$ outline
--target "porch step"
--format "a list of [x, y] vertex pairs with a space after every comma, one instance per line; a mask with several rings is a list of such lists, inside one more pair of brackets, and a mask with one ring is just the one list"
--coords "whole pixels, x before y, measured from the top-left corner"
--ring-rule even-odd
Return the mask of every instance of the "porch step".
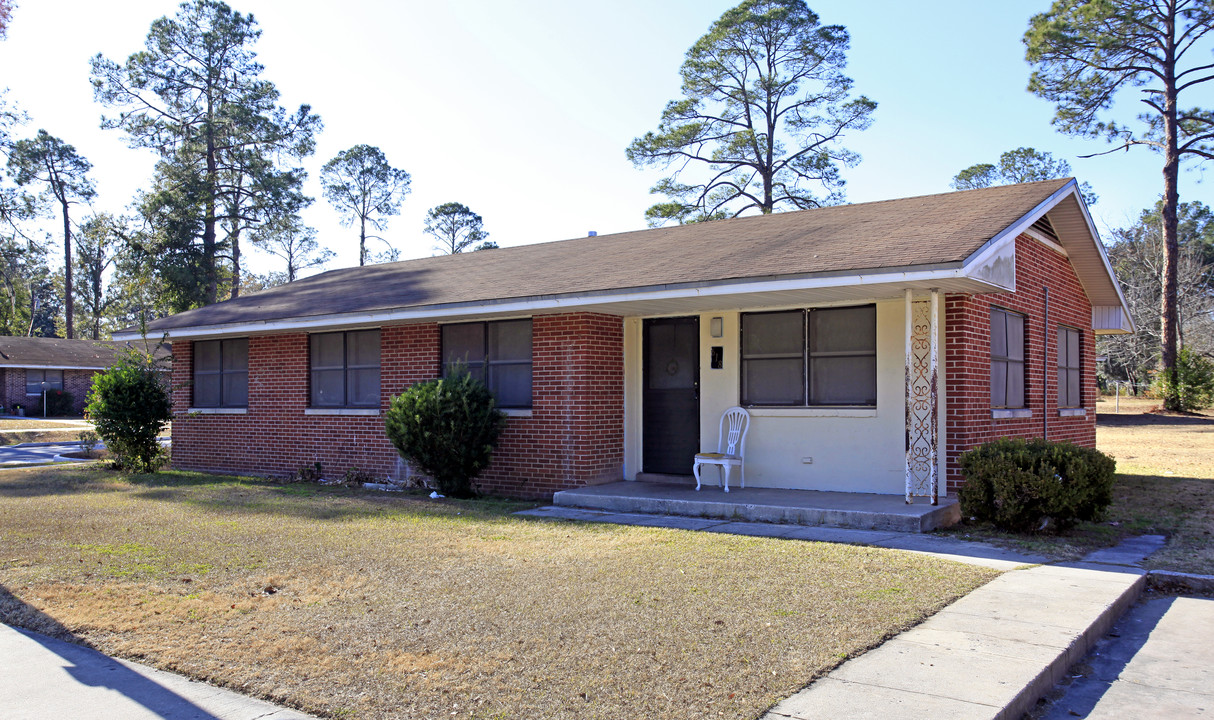
[[922, 533], [953, 524], [960, 520], [960, 511], [956, 499], [944, 498], [934, 507], [923, 498], [908, 506], [902, 496], [893, 495], [757, 488], [732, 488], [727, 495], [717, 486], [707, 486], [697, 492], [692, 484], [621, 481], [609, 484], [559, 491], [553, 497], [553, 505], [619, 512], [660, 514], [748, 521]]

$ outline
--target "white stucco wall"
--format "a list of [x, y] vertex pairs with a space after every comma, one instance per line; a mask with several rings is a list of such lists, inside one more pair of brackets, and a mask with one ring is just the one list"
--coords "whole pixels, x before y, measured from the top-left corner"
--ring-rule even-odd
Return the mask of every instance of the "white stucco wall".
[[[905, 305], [901, 299], [877, 301], [877, 408], [750, 408], [752, 421], [746, 444], [746, 486], [895, 494], [905, 493], [904, 412]], [[720, 416], [725, 409], [738, 403], [740, 388], [739, 329], [740, 311], [703, 313], [700, 317], [701, 390], [700, 401], [701, 450], [716, 451]], [[626, 382], [626, 477], [633, 480], [640, 469], [641, 318], [628, 318], [625, 323]], [[711, 347], [723, 346], [724, 368], [710, 368]], [[724, 329], [722, 338], [710, 337], [712, 317], [722, 317]], [[715, 468], [708, 468], [706, 477], [715, 483]], [[941, 448], [944, 427], [941, 411]]]

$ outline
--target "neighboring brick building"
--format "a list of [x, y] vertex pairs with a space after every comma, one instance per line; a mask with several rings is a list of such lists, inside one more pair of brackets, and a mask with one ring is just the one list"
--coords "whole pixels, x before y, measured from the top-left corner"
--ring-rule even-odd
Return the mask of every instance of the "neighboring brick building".
[[149, 329], [170, 335], [174, 356], [174, 465], [178, 468], [282, 476], [319, 461], [332, 477], [352, 467], [397, 479], [408, 472], [383, 434], [383, 414], [392, 397], [415, 382], [440, 376], [447, 362], [462, 360], [489, 385], [508, 416], [507, 429], [479, 487], [490, 493], [536, 498], [579, 485], [690, 474], [692, 453], [715, 448], [719, 414], [731, 405], [747, 405], [752, 417], [746, 464], [746, 485], [940, 497], [956, 490], [958, 453], [996, 436], [1046, 436], [1094, 444], [1094, 334], [1132, 331], [1122, 297], [1073, 180], [1061, 180], [625, 233], [339, 270], [154, 322]]
[[82, 415], [94, 375], [110, 366], [121, 356], [125, 343], [72, 339], [32, 337], [0, 336], [0, 410], [6, 413], [15, 413], [18, 406], [28, 415], [42, 414], [42, 388], [67, 391], [72, 397], [72, 414]]

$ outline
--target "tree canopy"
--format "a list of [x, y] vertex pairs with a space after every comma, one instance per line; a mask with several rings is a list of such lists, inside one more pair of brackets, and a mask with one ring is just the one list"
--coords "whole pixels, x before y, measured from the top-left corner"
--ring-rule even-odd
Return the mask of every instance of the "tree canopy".
[[751, 209], [767, 214], [780, 209], [801, 209], [842, 202], [844, 181], [839, 168], [858, 164], [860, 157], [840, 144], [846, 133], [868, 128], [876, 103], [864, 96], [851, 97], [853, 81], [843, 74], [850, 38], [844, 26], [823, 24], [802, 0], [746, 0], [723, 14], [688, 51], [680, 70], [683, 97], [667, 103], [657, 129], [632, 141], [626, 154], [636, 167], [655, 166], [675, 170], [650, 190], [670, 198], [645, 212], [651, 225], [737, 216]]
[[[220, 281], [226, 273], [232, 292], [239, 292], [239, 232], [249, 224], [264, 220], [264, 207], [276, 208], [285, 165], [312, 152], [321, 121], [305, 104], [290, 113], [278, 105], [279, 94], [273, 83], [260, 78], [263, 68], [251, 47], [261, 35], [253, 16], [236, 12], [219, 0], [193, 0], [182, 3], [175, 18], [163, 17], [151, 23], [144, 50], [133, 54], [122, 65], [98, 55], [92, 59], [92, 81], [96, 100], [117, 113], [103, 118], [101, 127], [123, 129], [133, 147], [151, 148], [161, 156], [157, 185], [157, 207], [168, 203], [197, 217], [187, 233], [163, 238], [199, 248], [175, 247], [167, 255], [195, 255], [201, 291], [196, 299], [188, 289], [170, 290], [196, 304], [210, 304], [220, 299]], [[227, 239], [218, 238], [218, 228], [226, 221]], [[225, 272], [221, 266], [225, 251], [231, 267]]]
[[[983, 188], [992, 186], [1041, 181], [1072, 176], [1071, 166], [1066, 160], [1055, 159], [1051, 153], [1039, 151], [1030, 147], [1021, 147], [1001, 154], [997, 164], [983, 163], [973, 165], [962, 170], [953, 178], [951, 185], [954, 189], [961, 190]], [[1086, 181], [1080, 185], [1082, 196], [1088, 205], [1096, 204], [1097, 198]]]
[[438, 251], [447, 254], [458, 254], [470, 248], [476, 249], [493, 249], [488, 247], [473, 247], [488, 238], [488, 233], [483, 230], [483, 219], [466, 206], [457, 202], [448, 202], [433, 208], [427, 212], [425, 223], [425, 232], [436, 239]]
[[392, 167], [379, 147], [361, 144], [341, 152], [325, 164], [321, 173], [321, 180], [325, 196], [341, 216], [343, 224], [348, 227], [357, 223], [360, 229], [359, 240], [359, 265], [366, 265], [371, 258], [365, 245], [368, 239], [376, 239], [391, 247], [381, 236], [367, 234], [368, 225], [377, 232], [383, 232], [387, 224], [387, 218], [397, 214], [405, 196], [410, 192], [411, 177], [408, 172]]
[[[1214, 84], [1214, 68], [1204, 50], [1214, 26], [1214, 0], [1055, 0], [1046, 12], [1033, 16], [1025, 36], [1026, 58], [1034, 68], [1028, 90], [1056, 104], [1053, 124], [1065, 134], [1104, 139], [1115, 144], [1114, 151], [1143, 145], [1163, 155], [1162, 219], [1163, 287], [1161, 302], [1161, 364], [1164, 373], [1174, 376], [1179, 329], [1178, 310], [1179, 251], [1177, 217], [1179, 203], [1178, 176], [1181, 163], [1187, 159], [1214, 160], [1214, 110], [1184, 103], [1210, 98], [1209, 87]], [[1133, 124], [1122, 123], [1114, 114], [1116, 102], [1123, 93], [1131, 93], [1146, 107]], [[1164, 399], [1165, 408], [1178, 409], [1178, 396], [1170, 392]], [[1163, 385], [1176, 388], [1175, 376]]]

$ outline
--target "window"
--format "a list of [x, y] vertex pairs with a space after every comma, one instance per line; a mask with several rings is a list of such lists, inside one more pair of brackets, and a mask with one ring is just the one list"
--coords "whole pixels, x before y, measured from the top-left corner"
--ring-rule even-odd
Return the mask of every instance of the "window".
[[1025, 316], [998, 308], [992, 308], [990, 316], [991, 328], [991, 403], [993, 408], [1025, 408], [1025, 335], [1024, 330]]
[[365, 407], [378, 408], [380, 404], [380, 331], [370, 330], [314, 334], [310, 336], [310, 403], [312, 407]]
[[443, 375], [447, 374], [454, 364], [465, 363], [471, 375], [484, 382], [495, 397], [499, 406], [503, 408], [525, 409], [532, 407], [532, 322], [528, 319], [490, 322], [467, 323], [444, 325], [442, 331]]
[[224, 340], [201, 341], [193, 343], [193, 407], [248, 407], [248, 338]]
[[794, 406], [843, 405], [875, 406], [876, 402], [876, 306], [869, 306], [761, 313], [747, 313], [742, 315], [741, 404], [749, 406]]
[[1077, 408], [1082, 406], [1081, 395], [1081, 370], [1080, 357], [1081, 335], [1079, 330], [1060, 326], [1057, 333], [1057, 352], [1058, 408]]
[[42, 370], [26, 369], [26, 395], [42, 395], [44, 381], [46, 390], [64, 390], [64, 377], [63, 370]]

